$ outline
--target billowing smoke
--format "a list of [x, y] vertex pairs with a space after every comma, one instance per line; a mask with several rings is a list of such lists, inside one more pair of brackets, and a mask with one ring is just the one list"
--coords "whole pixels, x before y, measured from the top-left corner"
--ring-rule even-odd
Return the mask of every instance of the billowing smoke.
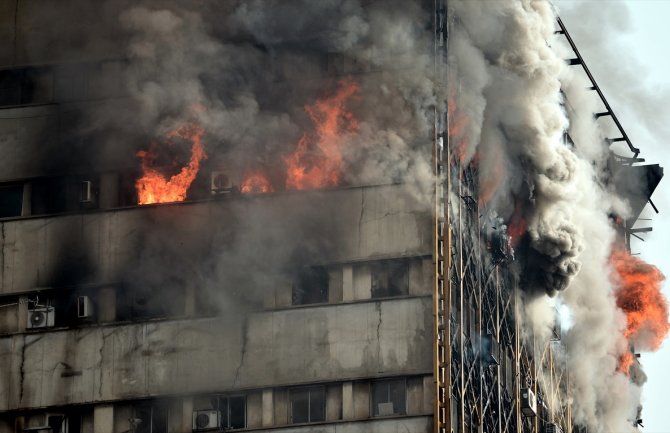
[[[568, 53], [554, 33], [558, 27], [554, 10], [548, 2], [510, 0], [495, 2], [449, 1], [454, 22], [450, 29], [449, 61], [453, 106], [449, 113], [458, 126], [452, 132], [455, 151], [463, 164], [474, 163], [479, 167], [480, 202], [499, 215], [517, 232], [518, 221], [526, 222], [525, 234], [517, 249], [520, 282], [525, 293], [525, 317], [528, 327], [528, 337], [546, 343], [553, 320], [552, 304], [543, 294], [554, 296], [571, 312], [573, 322], [557, 352], [566, 360], [570, 386], [561, 405], [571, 401], [575, 422], [595, 431], [630, 431], [636, 416], [644, 373], [636, 374], [634, 380], [617, 370], [622, 357], [630, 355], [629, 343], [624, 336], [626, 317], [617, 305], [610, 269], [610, 256], [616, 235], [609, 218], [610, 213], [625, 215], [626, 203], [614, 194], [606, 183], [605, 169], [609, 152], [593, 116], [599, 105], [586, 94], [586, 79], [565, 63]], [[563, 135], [567, 130], [571, 140]]]

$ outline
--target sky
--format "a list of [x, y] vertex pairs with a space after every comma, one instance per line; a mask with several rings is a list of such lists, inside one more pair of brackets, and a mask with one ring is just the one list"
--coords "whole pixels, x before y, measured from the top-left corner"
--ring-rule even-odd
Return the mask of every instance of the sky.
[[[665, 168], [665, 175], [652, 199], [661, 213], [657, 215], [648, 205], [642, 216], [653, 220], [640, 222], [638, 226], [653, 226], [653, 232], [644, 236], [645, 242], [634, 240], [630, 248], [646, 261], [656, 265], [670, 278], [670, 150], [666, 150], [670, 141], [670, 73], [670, 0], [555, 0], [560, 15], [594, 77], [631, 140], [641, 151], [639, 156], [645, 158], [647, 163], [658, 163]], [[670, 433], [670, 422], [668, 418], [670, 381], [670, 340], [666, 341], [658, 352], [642, 354], [641, 362], [649, 378], [643, 389], [643, 433]], [[662, 287], [666, 297], [670, 299], [670, 284], [667, 280]]]

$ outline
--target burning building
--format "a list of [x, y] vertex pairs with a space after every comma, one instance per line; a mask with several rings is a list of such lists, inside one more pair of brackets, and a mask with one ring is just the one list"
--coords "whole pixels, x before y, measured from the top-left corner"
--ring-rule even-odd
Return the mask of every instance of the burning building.
[[[11, 42], [0, 53], [0, 144], [3, 150], [0, 219], [0, 432], [141, 433], [243, 430], [290, 432], [590, 432], [635, 430], [640, 417], [639, 392], [645, 377], [635, 351], [657, 349], [668, 331], [667, 304], [658, 291], [662, 273], [630, 255], [630, 237], [646, 232], [635, 224], [664, 172], [658, 165], [644, 165], [563, 25], [548, 3], [533, 1], [363, 1], [106, 1], [15, 2], [4, 4], [1, 27]], [[571, 316], [571, 325], [561, 330], [558, 310]]]

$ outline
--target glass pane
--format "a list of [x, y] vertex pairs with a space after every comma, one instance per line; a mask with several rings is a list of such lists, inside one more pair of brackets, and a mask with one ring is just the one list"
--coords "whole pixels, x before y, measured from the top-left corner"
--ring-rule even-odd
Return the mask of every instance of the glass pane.
[[20, 216], [22, 209], [23, 187], [22, 185], [15, 185], [11, 186], [0, 187], [0, 217], [11, 217]]
[[310, 391], [310, 421], [313, 422], [321, 421], [325, 421], [325, 387], [318, 387], [320, 388], [315, 388]]
[[234, 429], [246, 427], [246, 402], [245, 397], [242, 396], [238, 397], [232, 397], [229, 399], [230, 417], [230, 423], [229, 427]]
[[389, 384], [390, 388], [390, 400], [393, 404], [393, 414], [404, 414], [406, 410], [406, 385], [405, 380], [397, 380], [399, 381], [394, 381]]
[[389, 382], [373, 382], [373, 416], [380, 416], [380, 404], [389, 402]]
[[168, 433], [167, 423], [168, 414], [167, 407], [163, 405], [154, 406], [152, 420], [152, 426], [151, 433]]
[[292, 390], [290, 393], [290, 405], [291, 423], [301, 423], [309, 421], [309, 391], [305, 389], [301, 390]]

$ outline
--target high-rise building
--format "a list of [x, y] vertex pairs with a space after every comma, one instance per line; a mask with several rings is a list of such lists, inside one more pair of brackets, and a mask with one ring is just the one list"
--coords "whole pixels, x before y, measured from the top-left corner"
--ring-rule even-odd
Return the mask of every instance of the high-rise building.
[[[441, 1], [272, 1], [178, 2], [8, 0], [0, 3], [0, 33], [7, 42], [0, 52], [0, 384], [0, 433], [176, 433], [230, 430], [292, 432], [574, 432], [588, 425], [567, 400], [571, 365], [560, 340], [561, 327], [552, 325], [550, 338], [524, 322], [529, 298], [549, 297], [529, 291], [527, 286], [555, 289], [529, 268], [550, 274], [521, 222], [525, 201], [506, 213], [489, 201], [505, 180], [462, 136], [474, 119], [462, 120], [466, 108], [452, 107], [470, 84], [451, 56], [447, 29], [467, 28], [468, 14]], [[636, 152], [632, 158], [613, 157], [609, 171], [633, 209], [624, 220], [610, 213], [622, 245], [637, 232], [633, 225], [663, 174], [659, 166], [639, 166]], [[591, 82], [607, 109], [598, 116], [613, 118], [623, 135], [613, 140], [633, 146], [595, 83]], [[634, 187], [625, 180], [638, 170], [646, 181]], [[567, 148], [576, 146], [567, 132], [559, 141]], [[585, 64], [573, 45], [577, 66]], [[485, 170], [496, 173], [492, 185]]]

